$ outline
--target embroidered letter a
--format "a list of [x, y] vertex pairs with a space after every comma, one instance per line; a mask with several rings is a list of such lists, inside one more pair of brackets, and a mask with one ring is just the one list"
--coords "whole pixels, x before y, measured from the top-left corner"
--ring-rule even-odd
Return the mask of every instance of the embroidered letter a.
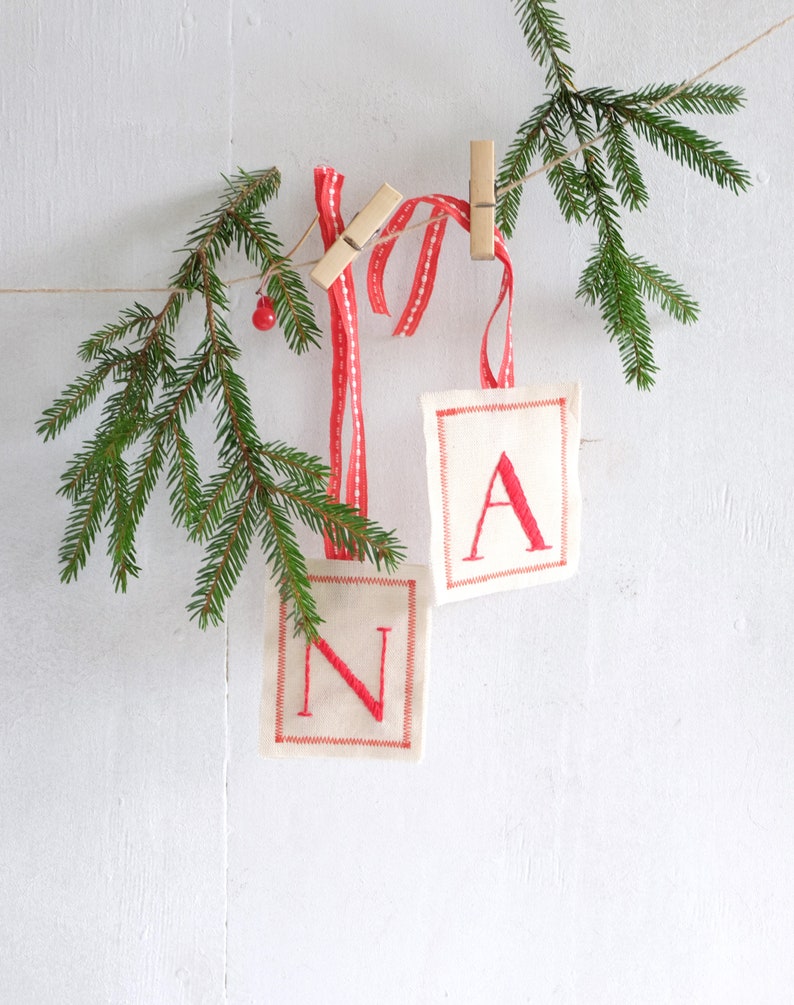
[[[484, 556], [477, 554], [478, 547], [486, 514], [490, 508], [500, 506], [511, 506], [516, 514], [522, 529], [531, 545], [526, 551], [548, 550], [552, 547], [545, 543], [537, 523], [532, 513], [521, 485], [512, 463], [503, 451], [494, 470], [489, 483], [484, 504], [476, 528], [469, 555], [464, 557], [464, 561], [480, 561]], [[507, 501], [492, 501], [492, 495], [497, 474], [500, 476], [508, 497]]]

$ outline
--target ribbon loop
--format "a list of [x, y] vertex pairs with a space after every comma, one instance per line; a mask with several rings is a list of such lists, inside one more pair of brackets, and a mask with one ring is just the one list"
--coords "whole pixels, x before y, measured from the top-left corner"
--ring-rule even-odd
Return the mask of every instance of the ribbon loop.
[[[398, 233], [405, 229], [418, 206], [424, 203], [430, 207], [430, 220], [436, 220], [426, 226], [412, 287], [407, 303], [393, 332], [395, 336], [413, 336], [427, 307], [433, 291], [438, 265], [438, 259], [448, 220], [452, 219], [466, 231], [470, 230], [470, 203], [450, 196], [434, 194], [408, 200], [401, 205], [382, 232], [382, 238], [394, 234], [394, 239], [377, 245], [370, 258], [367, 281], [370, 304], [375, 313], [389, 315], [384, 292], [384, 277], [386, 265], [395, 245]], [[482, 388], [512, 387], [514, 383], [512, 333], [512, 315], [514, 280], [512, 262], [500, 230], [494, 229], [495, 256], [503, 265], [502, 280], [495, 307], [486, 325], [480, 349], [480, 379]], [[507, 297], [508, 303], [503, 352], [498, 377], [492, 371], [488, 356], [488, 342], [490, 329], [496, 315]]]

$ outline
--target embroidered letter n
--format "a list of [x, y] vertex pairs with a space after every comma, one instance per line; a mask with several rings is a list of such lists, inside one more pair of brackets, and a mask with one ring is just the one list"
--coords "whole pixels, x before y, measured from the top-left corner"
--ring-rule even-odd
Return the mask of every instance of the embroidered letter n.
[[377, 701], [368, 688], [351, 670], [323, 638], [307, 645], [305, 651], [304, 708], [297, 714], [303, 717], [312, 717], [309, 707], [311, 672], [311, 650], [314, 645], [325, 657], [330, 664], [359, 698], [377, 722], [382, 722], [384, 710], [385, 673], [388, 634], [392, 628], [378, 627], [377, 631], [382, 632], [379, 685], [379, 696]]

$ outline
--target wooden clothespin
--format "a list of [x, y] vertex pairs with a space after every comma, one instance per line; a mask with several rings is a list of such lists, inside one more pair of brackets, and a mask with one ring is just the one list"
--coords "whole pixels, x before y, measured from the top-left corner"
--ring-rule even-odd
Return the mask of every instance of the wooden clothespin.
[[402, 195], [390, 186], [384, 183], [373, 197], [353, 219], [309, 274], [312, 281], [327, 291], [349, 264], [353, 261], [383, 224], [402, 199]]
[[495, 190], [495, 161], [494, 142], [490, 140], [470, 141], [470, 253], [472, 260], [494, 260], [494, 244], [495, 209], [496, 203]]

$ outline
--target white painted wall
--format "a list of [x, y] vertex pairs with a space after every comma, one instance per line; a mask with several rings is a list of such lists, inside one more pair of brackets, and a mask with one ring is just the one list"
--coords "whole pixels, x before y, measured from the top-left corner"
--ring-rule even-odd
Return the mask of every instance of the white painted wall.
[[[791, 617], [794, 442], [790, 419], [793, 177], [791, 26], [717, 73], [747, 87], [747, 111], [706, 127], [747, 165], [757, 185], [738, 199], [649, 154], [652, 208], [627, 226], [631, 246], [676, 274], [702, 302], [702, 321], [690, 331], [654, 316], [661, 376], [651, 395], [628, 390], [596, 316], [573, 298], [589, 239], [561, 223], [544, 182], [533, 183], [513, 250], [517, 273], [517, 380], [581, 379], [584, 386], [584, 547], [579, 577], [563, 584], [445, 607], [434, 614], [426, 758], [419, 767], [364, 761], [264, 762], [256, 754], [265, 568], [252, 561], [222, 629], [199, 634], [183, 612], [198, 559], [171, 527], [162, 494], [141, 529], [145, 575], [126, 597], [113, 595], [101, 547], [76, 586], [59, 586], [56, 554], [66, 507], [55, 496], [60, 471], [88, 426], [46, 447], [33, 436], [34, 418], [78, 369], [76, 345], [131, 299], [122, 295], [2, 296], [2, 669], [0, 697], [0, 1000], [9, 1005], [403, 1003], [789, 1003], [794, 997], [794, 696]], [[508, 3], [252, 0], [31, 3], [5, 5], [1, 43], [3, 173], [0, 286], [157, 286], [170, 275], [185, 232], [218, 191], [218, 172], [278, 164], [285, 181], [273, 218], [285, 242], [297, 237], [313, 213], [311, 168], [328, 161], [347, 174], [347, 215], [385, 179], [408, 196], [434, 190], [466, 195], [468, 139], [492, 135], [501, 151], [542, 90]], [[418, 392], [475, 384], [478, 335], [498, 285], [498, 266], [468, 262], [465, 237], [450, 232], [434, 304], [414, 341], [389, 340], [387, 325], [367, 317], [362, 332], [374, 514], [401, 531], [412, 561], [428, 560]], [[782, 0], [563, 3], [580, 84], [633, 85], [688, 77], [789, 13]], [[237, 329], [264, 428], [314, 451], [325, 450], [328, 353], [294, 361], [277, 337], [256, 337], [248, 325], [252, 290], [237, 288]], [[407, 291], [412, 249], [404, 248], [389, 283], [396, 304]]]

